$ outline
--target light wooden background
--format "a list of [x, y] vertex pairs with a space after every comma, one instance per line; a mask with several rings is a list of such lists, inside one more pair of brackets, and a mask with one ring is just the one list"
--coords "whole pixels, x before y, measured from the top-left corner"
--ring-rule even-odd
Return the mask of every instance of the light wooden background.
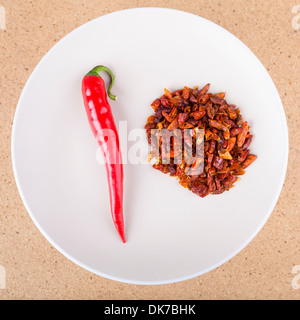
[[[0, 30], [0, 196], [0, 266], [6, 273], [5, 284], [0, 282], [0, 299], [299, 299], [300, 289], [293, 288], [292, 281], [296, 275], [292, 273], [293, 267], [300, 265], [299, 212], [300, 160], [299, 122], [300, 108], [300, 31], [296, 30], [297, 14], [291, 11], [296, 5], [300, 5], [300, 0], [180, 0], [117, 0], [113, 1], [101, 0], [0, 0], [0, 4], [6, 9], [6, 30]], [[196, 278], [175, 284], [155, 286], [143, 286], [123, 284], [100, 277], [86, 271], [68, 260], [48, 243], [31, 220], [24, 207], [17, 190], [13, 175], [10, 154], [11, 132], [14, 114], [21, 91], [31, 73], [40, 60], [53, 45], [72, 30], [88, 21], [105, 14], [127, 8], [152, 6], [175, 8], [196, 14], [215, 22], [231, 32], [240, 39], [257, 55], [271, 75], [282, 99], [288, 122], [290, 145], [289, 164], [285, 182], [278, 202], [269, 220], [253, 241], [235, 257], [215, 270]]]

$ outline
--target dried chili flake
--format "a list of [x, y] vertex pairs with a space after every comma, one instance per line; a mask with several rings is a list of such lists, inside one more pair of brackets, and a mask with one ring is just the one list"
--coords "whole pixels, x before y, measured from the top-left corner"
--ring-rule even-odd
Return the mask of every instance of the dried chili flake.
[[[220, 194], [232, 188], [241, 175], [245, 174], [245, 169], [258, 157], [250, 153], [249, 147], [253, 139], [248, 123], [243, 118], [238, 107], [227, 103], [224, 92], [220, 92], [214, 95], [208, 92], [211, 84], [207, 84], [200, 90], [197, 86], [192, 89], [186, 86], [182, 89], [177, 90], [172, 93], [166, 88], [161, 97], [154, 100], [151, 105], [155, 113], [148, 118], [145, 126], [148, 142], [153, 149], [149, 155], [149, 159], [156, 158], [157, 162], [152, 167], [166, 174], [177, 177], [181, 185], [202, 198], [210, 194]], [[151, 133], [155, 129], [160, 133], [165, 130], [171, 133], [175, 132], [169, 146], [164, 146], [161, 137], [157, 138], [153, 137]], [[203, 143], [204, 154], [202, 158], [196, 158], [195, 163], [190, 163], [197, 147]], [[187, 129], [193, 129], [187, 137], [182, 134]], [[196, 134], [203, 129], [202, 135]], [[165, 163], [168, 158], [170, 163]]]

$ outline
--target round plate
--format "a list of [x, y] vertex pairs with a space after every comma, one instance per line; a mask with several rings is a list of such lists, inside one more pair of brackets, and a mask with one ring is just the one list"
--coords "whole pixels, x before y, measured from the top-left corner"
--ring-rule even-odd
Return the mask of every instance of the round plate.
[[[237, 254], [260, 230], [273, 210], [283, 184], [288, 158], [288, 138], [286, 121], [280, 98], [270, 77], [260, 62], [246, 46], [230, 33], [213, 23], [195, 15], [175, 10], [156, 8], [142, 8], [116, 12], [91, 21], [72, 32], [50, 50], [36, 68], [27, 83], [20, 98], [13, 127], [12, 148], [13, 166], [18, 188], [25, 206], [37, 227], [53, 246], [74, 262], [93, 273], [118, 281], [139, 284], [159, 284], [175, 282], [201, 275], [219, 266]], [[163, 89], [175, 90], [187, 86], [203, 86], [211, 82], [211, 92], [225, 91], [228, 102], [239, 107], [244, 118], [250, 124], [254, 139], [250, 151], [259, 157], [229, 192], [202, 199], [181, 186], [176, 180], [153, 169], [146, 161], [148, 145], [143, 127], [148, 116], [153, 113], [151, 102], [163, 93]], [[118, 95], [118, 102], [110, 101], [117, 125], [121, 120], [123, 158], [127, 159], [124, 169], [124, 205], [126, 244], [122, 243], [116, 232], [111, 218], [105, 168], [97, 160], [98, 148], [89, 126], [81, 95], [81, 79], [90, 69], [99, 64], [107, 65], [117, 76], [113, 92]], [[140, 155], [134, 153], [141, 147]]]

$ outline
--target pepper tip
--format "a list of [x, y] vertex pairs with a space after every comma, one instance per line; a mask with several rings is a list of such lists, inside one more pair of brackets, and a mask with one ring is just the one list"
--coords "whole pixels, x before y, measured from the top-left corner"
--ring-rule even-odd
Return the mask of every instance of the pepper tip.
[[126, 243], [126, 241], [124, 233], [120, 233], [120, 236], [123, 243]]
[[125, 235], [124, 231], [124, 227], [123, 226], [115, 225], [117, 231], [123, 243], [126, 243]]

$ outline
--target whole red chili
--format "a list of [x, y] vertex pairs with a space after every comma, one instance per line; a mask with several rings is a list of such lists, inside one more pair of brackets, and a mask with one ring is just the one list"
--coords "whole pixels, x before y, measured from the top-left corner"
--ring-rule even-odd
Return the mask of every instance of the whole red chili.
[[118, 134], [110, 106], [107, 100], [105, 84], [99, 74], [102, 70], [110, 74], [111, 82], [108, 88], [108, 95], [112, 100], [116, 100], [116, 96], [111, 94], [111, 89], [114, 83], [115, 78], [111, 70], [104, 66], [97, 66], [88, 73], [85, 76], [82, 81], [82, 91], [84, 103], [91, 129], [96, 138], [104, 157], [107, 174], [109, 188], [111, 212], [115, 226], [123, 242], [125, 243], [123, 209], [123, 169]]

